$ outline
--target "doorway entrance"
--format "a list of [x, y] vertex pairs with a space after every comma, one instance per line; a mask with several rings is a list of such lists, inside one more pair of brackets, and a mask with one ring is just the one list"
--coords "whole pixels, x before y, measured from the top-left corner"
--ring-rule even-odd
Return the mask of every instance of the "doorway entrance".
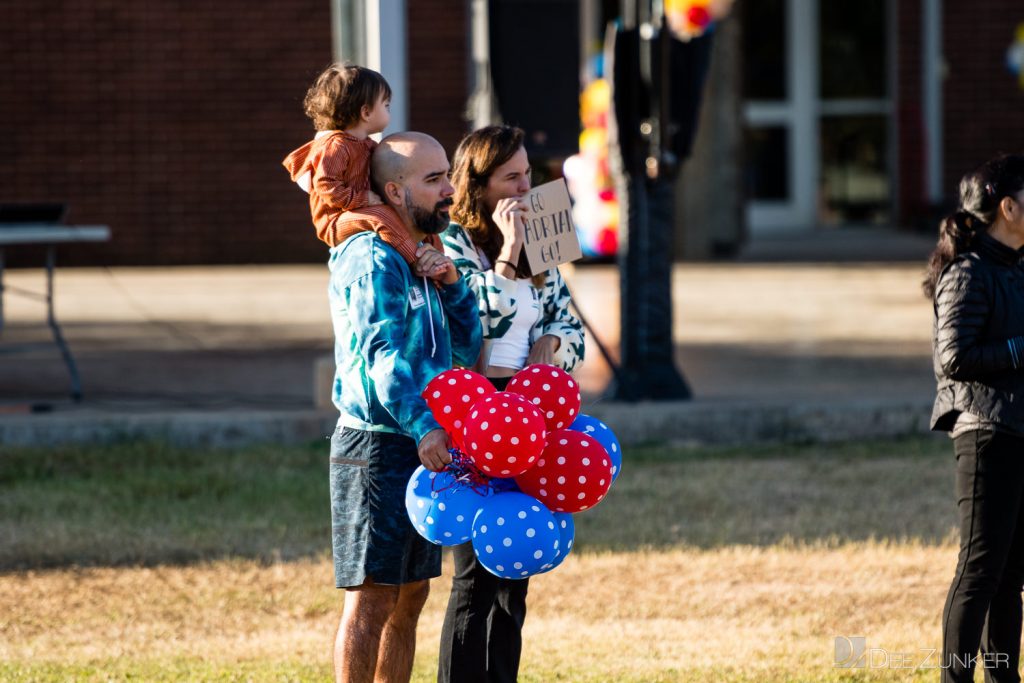
[[743, 32], [747, 217], [752, 235], [807, 231], [822, 227], [889, 224], [895, 202], [895, 134], [891, 103], [894, 77], [895, 3], [887, 0], [762, 0], [736, 4], [742, 16]]

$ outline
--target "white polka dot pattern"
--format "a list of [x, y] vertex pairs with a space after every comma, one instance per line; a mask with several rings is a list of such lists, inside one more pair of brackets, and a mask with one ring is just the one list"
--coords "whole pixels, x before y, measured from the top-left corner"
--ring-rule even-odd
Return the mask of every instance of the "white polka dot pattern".
[[535, 364], [522, 369], [510, 381], [506, 390], [520, 394], [539, 407], [544, 415], [548, 431], [552, 431], [569, 427], [579, 413], [581, 402], [579, 386], [574, 382], [569, 374], [557, 367], [544, 364]]
[[618, 477], [622, 466], [622, 451], [618, 440], [613, 431], [603, 421], [588, 415], [580, 414], [569, 429], [591, 436], [600, 442], [607, 452], [612, 464], [612, 475], [613, 481]]
[[421, 466], [414, 471], [407, 486], [405, 503], [410, 520], [418, 533], [432, 543], [445, 546], [463, 543], [471, 539], [473, 520], [492, 492], [486, 488], [474, 488], [456, 480], [454, 475], [447, 471], [433, 473]]
[[550, 571], [559, 566], [566, 558], [570, 552], [574, 543], [575, 533], [575, 527], [572, 515], [568, 513], [554, 513], [555, 523], [556, 527], [560, 534], [560, 541], [558, 554], [554, 560], [542, 568], [540, 573], [545, 573]]
[[491, 573], [503, 578], [516, 579], [526, 578], [556, 561], [561, 545], [561, 534], [554, 515], [530, 496], [516, 492], [497, 493], [486, 500], [473, 524], [472, 541], [475, 553], [481, 565]]
[[465, 420], [463, 442], [475, 466], [488, 476], [497, 477], [513, 477], [523, 473], [533, 466], [544, 447], [546, 432], [543, 416], [521, 396], [505, 392], [495, 392], [473, 404]]
[[596, 439], [572, 430], [559, 430], [549, 434], [548, 445], [535, 466], [516, 478], [516, 483], [523, 492], [534, 496], [554, 512], [576, 513], [591, 508], [602, 500], [610, 489], [612, 478], [611, 463], [604, 448]]
[[487, 395], [494, 393], [494, 387], [484, 376], [472, 371], [460, 368], [444, 371], [432, 379], [421, 394], [438, 423], [450, 434], [456, 446], [462, 448], [463, 423], [472, 404]]

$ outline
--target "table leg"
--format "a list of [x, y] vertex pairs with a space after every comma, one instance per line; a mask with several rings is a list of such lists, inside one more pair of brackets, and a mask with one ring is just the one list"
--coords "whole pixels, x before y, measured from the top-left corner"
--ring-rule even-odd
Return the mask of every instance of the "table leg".
[[63, 336], [55, 317], [54, 308], [53, 274], [55, 266], [55, 246], [47, 246], [46, 266], [47, 274], [46, 300], [47, 308], [47, 322], [52, 331], [55, 342], [59, 348], [69, 372], [71, 383], [71, 397], [74, 402], [79, 402], [82, 396], [79, 376], [75, 362]]

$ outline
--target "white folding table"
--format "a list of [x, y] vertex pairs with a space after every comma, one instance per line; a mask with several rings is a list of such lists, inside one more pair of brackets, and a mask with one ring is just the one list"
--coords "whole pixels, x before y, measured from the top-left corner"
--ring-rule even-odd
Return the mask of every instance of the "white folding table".
[[[4, 324], [3, 298], [6, 290], [46, 303], [47, 323], [52, 332], [54, 341], [60, 351], [70, 376], [71, 384], [71, 397], [76, 402], [81, 400], [81, 386], [76, 364], [62, 333], [54, 312], [54, 290], [53, 283], [56, 264], [55, 254], [57, 246], [63, 244], [104, 242], [110, 240], [110, 229], [106, 226], [70, 226], [33, 223], [22, 224], [0, 223], [0, 335], [2, 335]], [[3, 279], [5, 248], [21, 245], [43, 245], [46, 249], [46, 290], [44, 294], [13, 287], [5, 287]]]

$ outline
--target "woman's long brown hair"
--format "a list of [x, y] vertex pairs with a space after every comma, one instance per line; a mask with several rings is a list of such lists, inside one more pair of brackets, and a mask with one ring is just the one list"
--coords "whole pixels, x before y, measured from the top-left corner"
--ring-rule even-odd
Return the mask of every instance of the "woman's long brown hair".
[[[484, 127], [469, 134], [461, 141], [454, 154], [453, 160], [452, 183], [454, 188], [453, 205], [451, 211], [452, 218], [464, 228], [472, 241], [487, 257], [493, 265], [496, 261], [504, 242], [503, 236], [484, 205], [483, 196], [491, 176], [497, 168], [507, 162], [523, 147], [524, 133], [520, 128], [502, 125]], [[532, 277], [533, 284], [538, 287], [543, 285], [546, 275], [542, 273]]]

